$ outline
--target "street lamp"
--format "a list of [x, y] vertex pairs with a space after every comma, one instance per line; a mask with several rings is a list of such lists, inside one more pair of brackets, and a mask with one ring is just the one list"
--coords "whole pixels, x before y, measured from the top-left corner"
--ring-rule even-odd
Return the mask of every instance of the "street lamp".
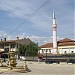
[[26, 61], [26, 50], [25, 52], [25, 63]]
[[47, 62], [47, 48], [46, 50], [46, 64]]
[[5, 47], [4, 50], [4, 62], [6, 62], [5, 57], [6, 59], [5, 52]]

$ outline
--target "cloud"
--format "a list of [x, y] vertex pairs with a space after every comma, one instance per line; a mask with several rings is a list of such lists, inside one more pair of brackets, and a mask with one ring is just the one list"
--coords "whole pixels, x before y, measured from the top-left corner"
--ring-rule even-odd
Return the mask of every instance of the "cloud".
[[51, 37], [44, 36], [40, 36], [30, 35], [26, 33], [22, 33], [24, 34], [18, 35], [20, 39], [24, 38], [28, 38], [32, 40], [33, 42], [37, 43], [37, 41], [39, 45], [41, 45], [45, 43], [52, 42], [52, 41]]
[[6, 39], [8, 40], [12, 39], [10, 35], [6, 34], [4, 31], [0, 31], [0, 39], [8, 38]]
[[[51, 37], [47, 36], [40, 36], [30, 35], [26, 33], [22, 33], [24, 34], [18, 35], [20, 39], [24, 38], [28, 38], [35, 42], [36, 44], [38, 41], [38, 45], [42, 45], [43, 44], [52, 42], [52, 38], [53, 39], [51, 35]], [[57, 40], [63, 39], [57, 36]]]
[[[26, 35], [34, 40], [33, 38], [35, 38], [37, 41], [37, 37], [38, 39], [42, 39], [39, 37], [40, 35], [41, 32], [44, 36], [49, 35], [51, 36], [52, 35], [51, 30], [52, 32], [51, 28], [52, 29], [51, 25], [52, 27], [52, 9], [55, 8], [57, 22], [59, 35], [63, 33], [72, 33], [73, 31], [73, 26], [74, 28], [73, 23], [73, 12], [72, 14], [73, 10], [73, 4], [72, 2], [74, 1], [70, 0], [57, 0], [59, 1], [55, 0], [48, 0], [48, 2], [39, 10], [35, 13], [33, 17], [30, 17], [31, 16], [31, 14], [35, 12], [46, 0], [1, 0], [0, 3], [0, 10], [5, 12], [11, 17], [17, 18], [21, 18], [24, 19], [24, 20], [28, 18], [29, 16], [30, 18], [29, 18], [28, 25], [25, 20], [25, 24], [22, 28], [21, 30], [23, 30], [23, 27], [25, 32], [26, 32], [25, 30], [27, 29], [28, 31], [27, 26], [28, 28], [31, 27], [33, 28], [29, 29], [29, 32], [35, 33], [34, 32], [39, 32], [38, 35], [39, 33], [39, 36], [34, 36], [36, 35], [35, 34], [31, 35], [31, 36], [27, 34]], [[44, 38], [44, 42], [46, 42], [45, 38], [47, 37], [45, 37]], [[66, 30], [67, 27], [71, 29], [69, 30], [70, 29]], [[17, 27], [16, 31], [18, 29]], [[35, 31], [32, 30], [36, 29], [35, 30]], [[45, 33], [48, 33], [48, 35], [47, 34]], [[21, 28], [20, 26], [19, 28]], [[49, 31], [51, 32], [48, 32]]]
[[[38, 41], [38, 45], [40, 45], [50, 42], [52, 42], [52, 38], [51, 37], [43, 36], [38, 36], [32, 35], [25, 33], [18, 35], [20, 39], [27, 38], [31, 39], [33, 42], [37, 43]], [[4, 39], [6, 36], [7, 40], [12, 40], [16, 39], [16, 36], [13, 36], [9, 35], [3, 31], [0, 31], [0, 39], [4, 40]]]
[[[3, 0], [5, 1], [0, 1], [0, 10], [4, 10], [5, 11], [9, 13], [7, 14], [14, 16], [14, 17], [27, 18], [28, 17], [36, 10], [43, 1], [41, 2], [40, 0], [40, 4], [39, 1], [35, 0], [29, 1], [31, 0], [26, 1], [28, 0]], [[39, 4], [39, 5], [37, 4], [38, 2]], [[46, 0], [44, 0], [44, 1], [45, 1]]]
[[[37, 43], [37, 41], [39, 46], [47, 43], [51, 43], [53, 38], [51, 35], [51, 37], [47, 36], [38, 36], [32, 35], [25, 33], [18, 35], [20, 39], [27, 38], [28, 38], [32, 41], [36, 43]], [[3, 31], [0, 31], [0, 39], [3, 39], [3, 41], [6, 36], [7, 40], [12, 40], [16, 39], [16, 36], [13, 36], [9, 35]], [[57, 40], [60, 40], [65, 38], [61, 38], [57, 36]]]
[[[23, 0], [22, 1], [20, 0], [3, 0], [5, 1], [0, 1], [0, 9], [5, 11], [8, 12], [9, 15], [16, 17], [22, 17], [23, 18], [27, 16], [27, 14], [31, 14], [29, 13], [33, 11], [32, 10], [28, 10], [31, 8], [29, 7], [25, 7], [29, 4], [27, 2], [23, 2]], [[29, 9], [27, 9], [27, 8], [28, 8]], [[25, 13], [25, 11], [26, 11], [26, 12]]]
[[[30, 24], [33, 23], [33, 27], [39, 30], [43, 31], [45, 30], [43, 30], [44, 29], [48, 28], [46, 27], [50, 25], [49, 24], [50, 16], [49, 16], [44, 12], [39, 10], [40, 12], [40, 14], [38, 11], [36, 12], [36, 15], [34, 14], [36, 16], [30, 17], [32, 13], [33, 13], [47, 0], [39, 1], [41, 0], [36, 1], [38, 0], [31, 0], [33, 1], [29, 0], [28, 1], [26, 0], [3, 0], [5, 1], [0, 1], [0, 10], [2, 10], [6, 12], [7, 12], [7, 14], [11, 17], [16, 17], [26, 19], [28, 19], [28, 21]], [[43, 25], [43, 27], [44, 28], [42, 30], [42, 28]], [[38, 15], [37, 12], [39, 13], [39, 14]]]

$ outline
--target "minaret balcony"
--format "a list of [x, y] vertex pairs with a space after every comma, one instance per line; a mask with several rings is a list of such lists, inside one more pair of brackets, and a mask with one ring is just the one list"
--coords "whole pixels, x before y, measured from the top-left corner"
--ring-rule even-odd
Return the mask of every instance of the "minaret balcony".
[[57, 27], [56, 24], [51, 26], [53, 27], [51, 28], [56, 28]]

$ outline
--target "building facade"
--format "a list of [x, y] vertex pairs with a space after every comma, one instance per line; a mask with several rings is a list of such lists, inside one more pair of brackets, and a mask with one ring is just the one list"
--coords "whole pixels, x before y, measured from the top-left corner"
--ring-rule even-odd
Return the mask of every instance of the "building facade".
[[27, 45], [31, 42], [32, 42], [29, 38], [19, 39], [19, 38], [18, 36], [16, 40], [6, 40], [6, 37], [3, 41], [1, 38], [0, 45], [0, 54], [4, 54], [2, 53], [7, 54], [8, 54], [9, 51], [12, 51], [17, 52], [18, 50], [19, 44], [22, 44]]
[[56, 19], [54, 11], [53, 12], [53, 19], [52, 17], [53, 21], [52, 24], [53, 38], [53, 42], [52, 43], [48, 43], [41, 46], [39, 47], [41, 48], [38, 53], [43, 54], [43, 55], [47, 53], [47, 54], [51, 55], [49, 54], [68, 54], [75, 53], [75, 40], [72, 40], [67, 38], [57, 41], [57, 28]]
[[[66, 39], [59, 40], [57, 43], [57, 48], [58, 54], [70, 54], [75, 53], [75, 40], [70, 40], [72, 39], [64, 38]], [[41, 48], [39, 51], [40, 54], [44, 54], [48, 53], [50, 56], [50, 54], [54, 54], [53, 51], [53, 43], [49, 43], [45, 44], [39, 47]]]

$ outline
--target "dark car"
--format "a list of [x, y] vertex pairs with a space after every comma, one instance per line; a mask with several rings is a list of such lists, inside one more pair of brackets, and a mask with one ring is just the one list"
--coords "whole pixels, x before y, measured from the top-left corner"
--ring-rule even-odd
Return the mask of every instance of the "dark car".
[[44, 62], [50, 64], [54, 63], [58, 63], [59, 65], [60, 62], [56, 60], [48, 60]]
[[69, 63], [75, 64], [75, 59], [70, 59], [66, 62]]

